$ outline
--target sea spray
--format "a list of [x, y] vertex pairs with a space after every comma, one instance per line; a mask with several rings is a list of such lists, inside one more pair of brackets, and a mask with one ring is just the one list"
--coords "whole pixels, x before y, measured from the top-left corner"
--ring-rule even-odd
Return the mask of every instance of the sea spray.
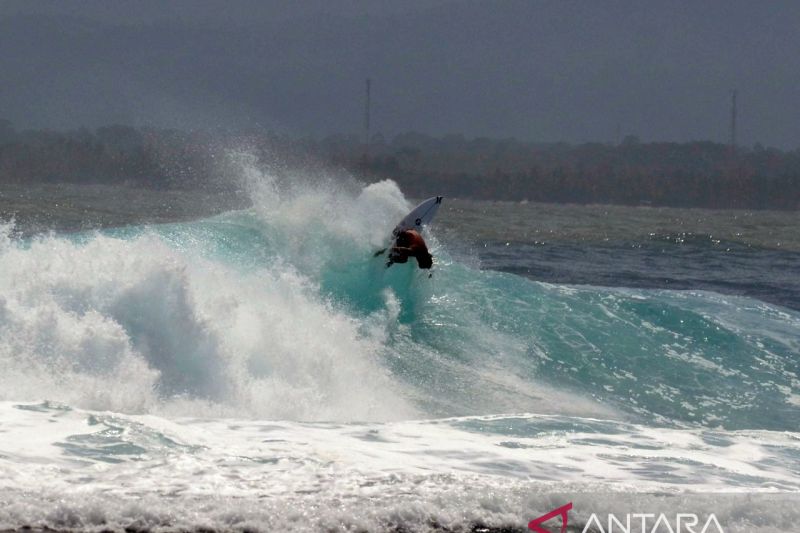
[[376, 359], [382, 346], [359, 333], [359, 325], [324, 299], [310, 297], [309, 281], [292, 269], [274, 264], [245, 273], [203, 258], [186, 241], [178, 250], [149, 230], [128, 240], [97, 234], [75, 242], [70, 238], [50, 235], [5, 247], [0, 258], [3, 296], [0, 353], [4, 359], [3, 394], [6, 399], [52, 399], [88, 408], [132, 412], [158, 412], [184, 405], [188, 416], [211, 412], [234, 412], [238, 415], [304, 419], [380, 419], [412, 414]]
[[480, 270], [458, 259], [464, 248], [437, 238], [436, 225], [425, 232], [436, 260], [433, 278], [407, 264], [388, 269], [372, 256], [376, 247], [385, 246], [392, 226], [411, 205], [392, 181], [364, 185], [267, 173], [245, 154], [231, 156], [253, 197], [253, 207], [197, 221], [73, 234], [46, 234], [23, 240], [5, 236], [1, 252], [0, 353], [7, 368], [3, 398], [31, 401], [50, 399], [85, 408], [195, 416], [214, 414], [300, 420], [385, 420], [523, 412], [562, 414], [735, 429], [789, 429], [799, 422], [798, 313], [746, 298], [706, 292], [564, 286], [541, 283], [511, 274]]

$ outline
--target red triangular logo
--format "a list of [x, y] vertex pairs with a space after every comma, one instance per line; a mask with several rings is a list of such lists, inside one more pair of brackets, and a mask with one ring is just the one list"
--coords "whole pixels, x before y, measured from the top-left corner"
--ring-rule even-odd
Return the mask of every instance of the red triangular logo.
[[528, 525], [529, 529], [537, 533], [552, 533], [541, 526], [542, 523], [558, 515], [560, 515], [562, 519], [561, 533], [565, 533], [568, 523], [568, 511], [572, 509], [572, 502], [569, 502], [568, 504], [553, 510], [541, 516], [530, 521]]

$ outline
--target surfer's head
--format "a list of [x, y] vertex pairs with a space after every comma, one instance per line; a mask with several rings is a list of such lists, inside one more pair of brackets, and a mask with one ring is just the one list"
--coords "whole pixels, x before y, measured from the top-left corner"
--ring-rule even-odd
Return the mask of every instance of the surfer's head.
[[420, 269], [430, 269], [432, 266], [432, 257], [430, 253], [426, 251], [421, 251], [416, 254], [416, 258]]

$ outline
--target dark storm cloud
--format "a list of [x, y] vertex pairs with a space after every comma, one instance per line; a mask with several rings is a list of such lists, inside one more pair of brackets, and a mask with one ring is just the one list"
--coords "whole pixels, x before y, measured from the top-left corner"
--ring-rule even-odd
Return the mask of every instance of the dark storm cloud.
[[3, 2], [0, 7], [0, 114], [20, 126], [70, 127], [114, 122], [199, 127], [256, 125], [303, 135], [359, 131], [362, 121], [364, 78], [373, 78], [373, 128], [390, 135], [404, 130], [516, 137], [537, 140], [614, 140], [618, 127], [622, 134], [633, 133], [646, 140], [726, 140], [731, 89], [739, 89], [740, 140], [794, 148], [800, 145], [800, 107], [798, 103], [800, 2], [522, 2], [441, 1], [437, 2], [268, 2], [243, 0], [235, 2], [182, 1], [164, 2]]

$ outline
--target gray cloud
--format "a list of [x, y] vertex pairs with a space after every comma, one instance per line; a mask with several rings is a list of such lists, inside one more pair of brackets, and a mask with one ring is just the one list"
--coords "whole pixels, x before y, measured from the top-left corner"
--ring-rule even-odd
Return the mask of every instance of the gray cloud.
[[359, 132], [362, 120], [364, 78], [373, 78], [373, 128], [389, 135], [406, 130], [473, 135], [514, 136], [529, 140], [613, 141], [618, 127], [645, 140], [726, 140], [731, 89], [740, 91], [740, 140], [793, 148], [800, 145], [800, 106], [798, 101], [800, 2], [625, 2], [513, 1], [372, 2], [348, 1], [269, 2], [255, 1], [217, 2], [180, 0], [169, 2], [5, 2], [0, 5], [0, 114], [22, 127], [70, 127], [118, 122], [186, 127], [261, 126], [297, 134]]

